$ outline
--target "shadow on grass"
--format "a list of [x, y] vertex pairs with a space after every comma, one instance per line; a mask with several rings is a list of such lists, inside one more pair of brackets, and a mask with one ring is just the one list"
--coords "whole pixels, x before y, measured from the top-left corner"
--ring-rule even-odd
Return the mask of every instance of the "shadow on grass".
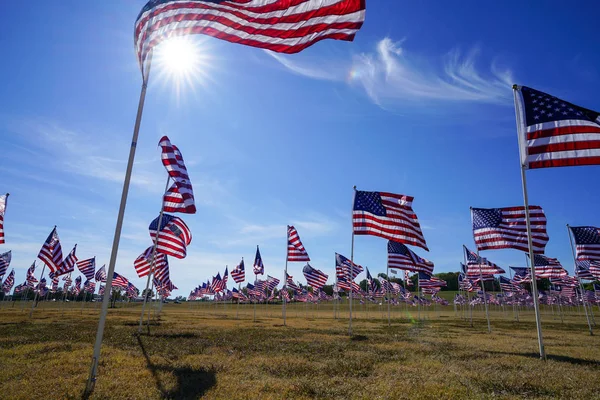
[[198, 337], [198, 335], [194, 333], [187, 332], [184, 332], [180, 333], [163, 333], [149, 334], [145, 336], [152, 337], [170, 339], [177, 339], [194, 338]]
[[[147, 363], [147, 366], [155, 380], [157, 389], [160, 391], [162, 397], [168, 399], [196, 399], [204, 395], [205, 392], [216, 384], [216, 376], [214, 370], [208, 370], [203, 368], [197, 369], [189, 367], [174, 367], [167, 365], [156, 365], [152, 363], [140, 337], [138, 335], [137, 340], [143, 355]], [[173, 374], [177, 380], [177, 384], [174, 389], [168, 390], [162, 385], [158, 372], [168, 372]]]
[[368, 337], [364, 335], [354, 335], [349, 339], [352, 341], [367, 341], [368, 339]]
[[[547, 355], [547, 359], [553, 361], [564, 362], [572, 364], [587, 366], [596, 367], [600, 367], [600, 362], [596, 361], [583, 359], [560, 355]], [[526, 353], [508, 352], [492, 351], [488, 351], [489, 354], [503, 355], [520, 356], [528, 358], [540, 359], [539, 353]]]

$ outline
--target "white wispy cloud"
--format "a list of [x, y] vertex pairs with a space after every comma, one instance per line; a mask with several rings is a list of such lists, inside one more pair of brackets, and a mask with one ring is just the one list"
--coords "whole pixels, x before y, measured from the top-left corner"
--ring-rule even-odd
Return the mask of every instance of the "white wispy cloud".
[[495, 61], [486, 69], [478, 69], [476, 62], [481, 50], [476, 47], [466, 53], [453, 49], [443, 56], [439, 65], [403, 48], [404, 40], [395, 41], [387, 37], [379, 41], [373, 51], [356, 54], [349, 59], [317, 61], [300, 57], [285, 56], [268, 52], [268, 54], [293, 73], [315, 79], [344, 82], [352, 87], [363, 90], [374, 103], [384, 108], [398, 104], [406, 105], [416, 101], [479, 102], [498, 104], [510, 104], [511, 94], [510, 88], [513, 81], [510, 69], [500, 69]]

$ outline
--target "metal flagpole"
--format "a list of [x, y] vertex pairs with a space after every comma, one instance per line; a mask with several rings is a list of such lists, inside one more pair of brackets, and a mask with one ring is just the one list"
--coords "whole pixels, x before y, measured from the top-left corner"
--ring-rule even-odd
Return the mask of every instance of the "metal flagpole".
[[[151, 66], [152, 55], [152, 51], [150, 51], [147, 64], [146, 75], [143, 79], [139, 102], [129, 155], [124, 181], [119, 209], [107, 275], [105, 290], [110, 293], [122, 228], [132, 171], [143, 110], [149, 75]], [[109, 296], [104, 296], [99, 320], [94, 349], [88, 380], [86, 384], [85, 395], [89, 394], [93, 391], [96, 381], [97, 369], [101, 351], [101, 348], [109, 302]]]
[[491, 333], [491, 328], [488, 309], [487, 298], [485, 289], [485, 285], [483, 280], [481, 264], [482, 263], [482, 259], [479, 255], [479, 250], [477, 250], [477, 253], [479, 265], [479, 270], [482, 289], [484, 301], [486, 317], [487, 321], [488, 329], [488, 333]]
[[[150, 271], [147, 280], [146, 287], [143, 293], [145, 293], [142, 308], [138, 329], [138, 333], [142, 333], [141, 332], [143, 321], [144, 314], [148, 296], [148, 290], [153, 275], [155, 263], [155, 257], [157, 249], [157, 245], [164, 213], [164, 194], [161, 197], [161, 207], [159, 217], [158, 219], [157, 232], [153, 245], [153, 249], [151, 257], [151, 262]], [[166, 193], [169, 187], [170, 175], [168, 175], [164, 192]]]
[[392, 326], [391, 325], [390, 314], [390, 305], [391, 301], [390, 296], [390, 291], [391, 281], [389, 275], [389, 266], [390, 265], [386, 266], [386, 273], [388, 280], [388, 284], [386, 290], [388, 306], [388, 327]]
[[522, 143], [525, 139], [524, 132], [522, 132], [523, 120], [522, 110], [518, 106], [519, 102], [517, 96], [518, 86], [514, 84], [513, 89], [519, 147], [521, 159], [521, 170], [522, 184], [527, 231], [530, 260], [530, 265], [532, 280], [531, 287], [535, 313], [539, 348], [540, 354], [540, 358], [545, 360], [546, 356], [543, 341], [538, 294], [535, 270], [534, 252], [533, 247], [530, 216], [529, 209], [525, 168], [526, 154], [523, 154], [525, 147], [524, 143]]
[[34, 307], [35, 307], [36, 301], [39, 293], [39, 284], [43, 278], [46, 265], [45, 263], [44, 263], [40, 280], [38, 283], [38, 290], [34, 292], [36, 293], [35, 294], [34, 298], [30, 312], [29, 318], [31, 319]]
[[[353, 217], [353, 211], [351, 214], [352, 239], [351, 246], [351, 255], [350, 276], [348, 282], [350, 287], [349, 290], [349, 325], [348, 332], [351, 337], [352, 334], [352, 300], [353, 298], [352, 293], [353, 271], [353, 267], [354, 261], [353, 263], [354, 249], [354, 240]], [[356, 186], [353, 186], [354, 192], [352, 207], [352, 211], [354, 210], [354, 206], [356, 193]]]
[[[579, 274], [575, 273], [577, 277], [578, 281], [582, 294], [582, 300], [589, 329], [590, 335], [593, 336], [593, 330], [588, 313], [586, 304], [586, 300], [585, 291], [582, 284]], [[567, 223], [567, 229], [569, 234], [569, 238], [572, 251], [572, 256], [573, 256], [575, 272], [577, 268], [576, 261], [575, 249], [573, 243], [573, 239], [571, 230], [569, 225]]]
[[[284, 282], [283, 289], [281, 290], [287, 290], [287, 278], [288, 256], [289, 234], [289, 226], [288, 224], [286, 231], [286, 261], [285, 265]], [[281, 296], [283, 297], [283, 304], [282, 302], [283, 308], [283, 314], [284, 326], [286, 326], [286, 300], [285, 296]]]

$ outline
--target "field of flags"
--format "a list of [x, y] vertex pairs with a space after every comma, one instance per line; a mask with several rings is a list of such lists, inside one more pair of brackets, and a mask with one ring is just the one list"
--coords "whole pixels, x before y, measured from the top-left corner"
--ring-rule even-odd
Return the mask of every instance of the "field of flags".
[[[573, 274], [559, 260], [546, 253], [549, 237], [546, 231], [547, 217], [541, 205], [528, 205], [526, 171], [541, 168], [600, 164], [600, 114], [530, 87], [514, 85], [514, 93], [525, 205], [508, 204], [500, 208], [470, 208], [474, 248], [465, 244], [457, 280], [458, 291], [451, 302], [439, 295], [450, 283], [436, 276], [435, 261], [423, 257], [429, 248], [413, 205], [416, 199], [407, 194], [353, 189], [353, 208], [347, 217], [352, 220], [351, 253], [343, 255], [330, 249], [331, 265], [323, 266], [313, 263], [297, 229], [290, 225], [281, 234], [287, 236], [287, 254], [285, 268], [266, 265], [257, 244], [254, 261], [248, 275], [243, 257], [236, 266], [197, 277], [197, 285], [187, 296], [187, 301], [244, 304], [281, 304], [282, 320], [286, 322], [286, 303], [330, 303], [348, 308], [349, 335], [353, 334], [353, 307], [369, 304], [386, 305], [389, 326], [391, 309], [424, 309], [430, 307], [451, 307], [465, 315], [483, 309], [491, 332], [489, 307], [512, 310], [516, 320], [523, 310], [535, 310], [540, 356], [545, 359], [540, 311], [541, 304], [560, 313], [583, 309], [590, 335], [595, 325], [594, 307], [600, 312], [600, 229], [594, 226], [567, 226], [573, 252], [573, 260], [561, 260], [567, 265], [573, 263]], [[139, 111], [111, 259], [101, 266], [96, 257], [80, 260], [77, 256], [77, 244], [64, 256], [57, 226], [53, 227], [25, 275], [17, 276], [11, 265], [11, 220], [8, 193], [0, 197], [0, 285], [5, 302], [33, 298], [30, 319], [39, 302], [96, 299], [103, 301], [88, 388], [93, 389], [96, 378], [108, 299], [117, 296], [142, 302], [139, 330], [141, 329], [150, 292], [156, 292], [156, 300], [161, 303], [178, 290], [169, 273], [187, 254], [187, 248], [192, 245], [192, 232], [184, 220], [197, 212], [192, 184], [181, 150], [165, 135], [159, 141], [161, 160], [168, 174], [159, 215], [148, 216], [148, 248], [139, 248], [140, 256], [114, 271], [141, 115]], [[152, 0], [142, 9], [135, 23], [135, 46], [144, 81], [142, 96], [145, 96], [153, 48], [170, 37], [205, 33], [227, 41], [284, 53], [296, 53], [323, 39], [352, 40], [365, 19], [365, 2], [360, 0], [291, 2], [270, 1], [257, 8], [255, 2], [191, 2]], [[377, 237], [387, 243], [387, 267], [375, 272], [355, 262], [354, 242], [366, 235]], [[509, 249], [526, 255], [527, 265], [499, 266], [492, 260], [497, 249]], [[304, 263], [301, 277], [288, 274], [289, 262]], [[145, 288], [134, 286], [127, 277], [134, 274], [147, 280]], [[323, 269], [335, 266], [335, 276], [328, 276]], [[549, 283], [547, 289], [537, 290], [542, 280]]]

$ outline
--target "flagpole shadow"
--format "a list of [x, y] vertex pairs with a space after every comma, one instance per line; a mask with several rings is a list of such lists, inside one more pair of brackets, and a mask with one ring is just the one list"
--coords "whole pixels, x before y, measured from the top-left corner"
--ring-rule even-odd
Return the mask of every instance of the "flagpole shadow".
[[[553, 355], [549, 354], [551, 355], [547, 355], [547, 360], [553, 361], [564, 362], [572, 364], [587, 366], [596, 367], [600, 367], [600, 362], [598, 361], [584, 359], [567, 356], [559, 355]], [[492, 351], [488, 351], [488, 353], [496, 355], [502, 355], [521, 356], [527, 358], [541, 359], [539, 353], [524, 353], [510, 352]]]

